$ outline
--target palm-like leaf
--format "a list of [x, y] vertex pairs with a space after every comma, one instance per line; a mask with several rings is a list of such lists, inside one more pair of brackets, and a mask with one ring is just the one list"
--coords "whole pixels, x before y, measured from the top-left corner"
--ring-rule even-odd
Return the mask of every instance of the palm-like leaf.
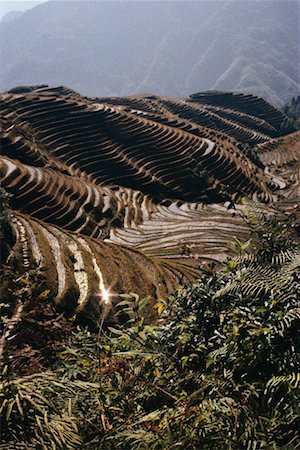
[[9, 449], [15, 444], [15, 448], [24, 448], [20, 442], [25, 439], [27, 448], [35, 448], [39, 446], [44, 449], [77, 449], [81, 443], [81, 438], [78, 429], [78, 419], [73, 415], [71, 402], [75, 402], [79, 391], [94, 388], [93, 384], [66, 380], [60, 380], [54, 373], [46, 372], [11, 380], [3, 380], [0, 385], [0, 398], [1, 402], [0, 409], [2, 419], [2, 437], [6, 442], [1, 448]]

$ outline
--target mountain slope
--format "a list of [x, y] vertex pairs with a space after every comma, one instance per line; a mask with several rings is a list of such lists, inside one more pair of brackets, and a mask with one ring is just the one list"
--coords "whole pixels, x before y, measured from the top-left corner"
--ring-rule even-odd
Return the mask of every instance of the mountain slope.
[[2, 44], [2, 73], [0, 79], [0, 90], [5, 90], [17, 85], [42, 83], [71, 85], [85, 95], [104, 96], [127, 95], [140, 92], [148, 92], [179, 97], [206, 89], [237, 90], [262, 96], [273, 104], [281, 107], [299, 93], [299, 26], [299, 3], [295, 1], [237, 1], [167, 2], [74, 2], [48, 2], [34, 8], [12, 22], [0, 24]]
[[181, 100], [151, 95], [90, 99], [68, 88], [43, 86], [19, 87], [0, 95], [0, 101], [3, 114], [1, 120], [1, 185], [11, 196], [12, 219], [10, 236], [14, 235], [16, 241], [7, 238], [6, 252], [20, 274], [34, 266], [43, 269], [43, 289], [50, 291], [59, 306], [71, 314], [84, 313], [97, 321], [108, 293], [117, 302], [120, 293], [133, 291], [154, 298], [165, 297], [179, 285], [194, 281], [212, 262], [218, 264], [235, 253], [231, 242], [246, 242], [251, 236], [251, 225], [245, 218], [253, 200], [263, 214], [272, 215], [279, 204], [283, 211], [292, 210], [296, 223], [299, 182], [297, 171], [299, 163], [300, 136], [286, 116], [263, 100], [253, 96], [228, 93], [199, 93]]

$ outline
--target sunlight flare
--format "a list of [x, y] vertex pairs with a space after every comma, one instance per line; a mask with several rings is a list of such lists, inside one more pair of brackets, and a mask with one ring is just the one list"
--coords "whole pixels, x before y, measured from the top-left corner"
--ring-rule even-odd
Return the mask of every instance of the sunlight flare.
[[102, 285], [100, 283], [100, 288], [102, 299], [105, 304], [107, 304], [111, 303], [110, 296], [110, 294], [108, 290], [104, 287], [103, 282]]

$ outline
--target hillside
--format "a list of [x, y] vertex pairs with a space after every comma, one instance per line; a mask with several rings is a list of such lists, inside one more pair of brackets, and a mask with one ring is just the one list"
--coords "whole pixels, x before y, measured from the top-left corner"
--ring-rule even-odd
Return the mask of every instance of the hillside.
[[181, 100], [152, 94], [122, 97], [88, 98], [67, 87], [42, 85], [17, 87], [0, 95], [1, 115], [0, 224], [1, 252], [0, 397], [1, 427], [1, 449], [100, 450], [181, 450], [299, 449], [300, 294], [299, 289], [300, 237], [300, 132], [295, 130], [295, 121], [257, 96], [227, 92], [198, 92]]
[[295, 1], [236, 1], [219, 2], [126, 2], [47, 2], [27, 11], [20, 17], [10, 22], [0, 24], [2, 44], [2, 72], [0, 78], [0, 90], [6, 90], [18, 85], [27, 85], [46, 83], [68, 85], [88, 96], [114, 96], [148, 92], [175, 97], [183, 97], [195, 92], [211, 89], [222, 90], [235, 90], [260, 96], [280, 108], [299, 94], [298, 48], [299, 36], [299, 3]]
[[16, 19], [21, 17], [23, 13], [23, 11], [10, 11], [1, 18], [2, 22], [10, 22]]
[[59, 305], [70, 313], [85, 314], [97, 321], [108, 289], [116, 303], [120, 293], [132, 292], [157, 298], [166, 297], [181, 283], [185, 284], [195, 280], [210, 263], [223, 261], [232, 254], [231, 242], [235, 239], [245, 241], [251, 237], [251, 228], [244, 217], [248, 210], [247, 202], [261, 202], [260, 208], [271, 216], [278, 207], [297, 216], [299, 195], [299, 134], [286, 116], [263, 100], [254, 96], [228, 93], [198, 93], [184, 100], [150, 95], [91, 99], [63, 87], [43, 87], [16, 88], [0, 96], [3, 113], [1, 144], [2, 155], [1, 184], [12, 197], [10, 202], [14, 218], [12, 225], [15, 242], [13, 249], [15, 260], [21, 271], [32, 266], [44, 267], [44, 286]]

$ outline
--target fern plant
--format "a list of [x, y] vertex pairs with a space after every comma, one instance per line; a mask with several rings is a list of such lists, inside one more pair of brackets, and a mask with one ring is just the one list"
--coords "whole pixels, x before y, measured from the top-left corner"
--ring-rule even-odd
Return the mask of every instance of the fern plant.
[[0, 397], [1, 433], [2, 440], [1, 449], [19, 448], [28, 449], [42, 448], [46, 450], [51, 449], [78, 449], [82, 442], [79, 430], [78, 418], [73, 410], [76, 405], [76, 399], [79, 391], [93, 388], [92, 384], [59, 379], [55, 373], [45, 372], [10, 380], [4, 377], [0, 384]]
[[[81, 338], [77, 343], [75, 353], [82, 359], [91, 361], [89, 367], [98, 378], [101, 386], [99, 397], [98, 411], [94, 409], [91, 419], [94, 424], [101, 419], [104, 424], [98, 432], [91, 433], [87, 428], [84, 439], [87, 448], [96, 450], [100, 448], [132, 450], [143, 449], [227, 449], [238, 450], [242, 448], [262, 450], [299, 449], [298, 429], [300, 424], [299, 407], [299, 376], [296, 371], [300, 364], [299, 351], [299, 314], [289, 310], [289, 296], [277, 302], [272, 293], [261, 297], [254, 292], [245, 296], [242, 289], [243, 279], [235, 292], [220, 294], [221, 290], [235, 274], [230, 269], [223, 272], [208, 276], [196, 285], [176, 292], [168, 301], [157, 305], [160, 317], [156, 325], [147, 325], [144, 315], [147, 301], [135, 295], [128, 295], [119, 305], [120, 315], [129, 319], [121, 326], [108, 328], [94, 345], [99, 345], [101, 361], [97, 371], [90, 338], [87, 331], [85, 345], [83, 329], [79, 331]], [[300, 302], [299, 293], [292, 292], [294, 301]], [[68, 364], [64, 361], [61, 370], [67, 369]], [[235, 272], [240, 272], [243, 268], [241, 263]]]

